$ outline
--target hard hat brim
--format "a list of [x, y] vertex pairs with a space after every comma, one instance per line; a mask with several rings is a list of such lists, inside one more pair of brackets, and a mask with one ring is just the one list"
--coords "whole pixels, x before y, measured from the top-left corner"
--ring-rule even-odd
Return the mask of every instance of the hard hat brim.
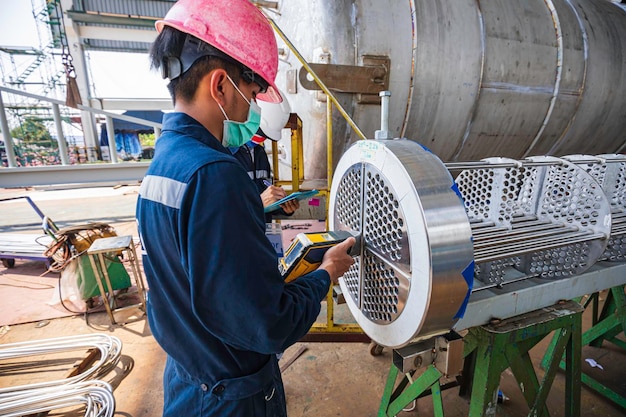
[[266, 92], [262, 94], [258, 94], [256, 97], [257, 100], [273, 103], [282, 103], [283, 99], [279, 92], [279, 90], [276, 86], [274, 82], [271, 82]]

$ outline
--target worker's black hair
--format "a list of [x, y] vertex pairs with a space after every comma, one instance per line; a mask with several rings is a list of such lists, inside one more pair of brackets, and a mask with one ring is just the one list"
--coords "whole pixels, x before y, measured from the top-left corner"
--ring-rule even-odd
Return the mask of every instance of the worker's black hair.
[[[213, 56], [205, 56], [195, 61], [188, 71], [185, 72], [170, 81], [167, 87], [172, 98], [175, 104], [177, 97], [186, 101], [192, 101], [201, 80], [207, 73], [215, 69], [220, 68], [224, 69], [231, 78], [235, 84], [239, 84], [241, 73], [241, 69], [235, 64], [226, 60]], [[150, 55], [151, 68], [163, 71], [163, 67], [170, 57], [176, 58], [180, 57], [186, 39], [188, 35], [187, 34], [169, 26], [164, 26], [163, 29], [151, 46]], [[204, 44], [207, 49], [212, 48], [207, 44], [199, 39], [200, 48]]]

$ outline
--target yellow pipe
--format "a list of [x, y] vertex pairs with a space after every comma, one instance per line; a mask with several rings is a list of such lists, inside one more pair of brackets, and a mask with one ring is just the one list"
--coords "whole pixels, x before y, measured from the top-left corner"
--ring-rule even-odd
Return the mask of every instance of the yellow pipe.
[[279, 175], [279, 165], [278, 148], [278, 144], [276, 141], [272, 141], [271, 145], [272, 149], [272, 159], [273, 175], [273, 179], [275, 184], [278, 184], [280, 180]]
[[300, 155], [301, 141], [298, 140], [299, 131], [298, 128], [299, 124], [297, 124], [296, 129], [291, 129], [291, 172], [292, 192], [296, 192], [299, 191], [299, 165], [303, 163], [299, 159]]
[[[335, 97], [313, 70], [295, 47], [273, 20], [266, 15], [267, 19], [275, 30], [296, 56], [303, 66], [327, 96], [327, 189], [325, 201], [326, 215], [326, 228], [328, 231], [328, 220], [329, 198], [333, 172], [332, 147], [332, 105], [334, 104], [340, 113], [360, 138], [361, 139], [366, 139], [366, 137], [347, 113]], [[323, 331], [357, 333], [363, 332], [358, 324], [336, 326], [334, 322], [334, 301], [332, 295], [332, 285], [327, 295], [327, 321], [325, 325], [315, 323], [309, 331], [313, 332]], [[292, 146], [294, 142], [293, 133], [292, 135]], [[298, 163], [302, 164], [302, 157]]]
[[308, 333], [324, 333], [328, 332], [345, 333], [362, 333], [362, 330], [358, 324], [344, 324], [328, 326], [328, 325], [320, 323], [314, 323]]
[[[329, 100], [327, 100], [327, 189], [330, 195], [331, 184], [332, 182], [333, 168], [332, 137], [333, 139], [332, 110], [332, 102]], [[326, 215], [329, 211], [329, 200], [327, 197], [325, 200], [325, 209]], [[326, 227], [328, 231], [328, 216], [328, 214], [326, 216]]]

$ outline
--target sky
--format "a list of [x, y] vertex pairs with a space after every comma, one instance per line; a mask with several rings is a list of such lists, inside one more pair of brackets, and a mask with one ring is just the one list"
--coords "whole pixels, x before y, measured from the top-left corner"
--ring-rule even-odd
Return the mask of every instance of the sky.
[[[168, 98], [165, 83], [156, 72], [150, 70], [147, 54], [123, 53], [96, 51], [89, 51], [87, 55], [89, 71], [93, 95], [100, 98]], [[0, 46], [40, 48], [40, 42], [35, 21], [32, 10], [32, 1], [38, 6], [43, 0], [0, 0], [0, 28]], [[18, 65], [18, 72], [22, 71], [33, 61], [33, 57], [25, 57], [13, 56]], [[12, 66], [8, 60], [8, 54], [0, 53], [5, 71], [11, 70]], [[34, 73], [32, 77], [36, 78], [38, 74]]]
[[34, 20], [31, 10], [31, 2], [28, 0], [0, 0], [0, 9], [4, 11], [0, 15], [0, 26], [2, 29], [0, 32], [0, 45], [9, 46], [23, 46], [36, 45], [38, 41]]

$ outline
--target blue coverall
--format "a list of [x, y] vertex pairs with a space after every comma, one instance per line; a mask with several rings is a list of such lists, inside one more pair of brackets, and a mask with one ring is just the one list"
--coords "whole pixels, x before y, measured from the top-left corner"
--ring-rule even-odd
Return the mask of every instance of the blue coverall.
[[[272, 169], [267, 154], [263, 145], [250, 141], [241, 146], [229, 149], [232, 154], [242, 165], [247, 171], [248, 176], [255, 184], [260, 195], [268, 187], [265, 183], [266, 180], [272, 183]], [[271, 223], [274, 215], [285, 216], [291, 216], [293, 213], [288, 214], [281, 208], [270, 213], [265, 213], [265, 223]]]
[[278, 272], [276, 253], [266, 237], [262, 204], [256, 187], [240, 164], [214, 136], [194, 119], [183, 113], [169, 113], [164, 116], [162, 134], [157, 142], [154, 158], [141, 185], [136, 213], [143, 250], [143, 265], [149, 288], [147, 311], [151, 332], [168, 355], [164, 375], [164, 416], [286, 416], [283, 386], [276, 356], [307, 333], [320, 311], [320, 304], [331, 285], [327, 271], [318, 270], [286, 285]]

